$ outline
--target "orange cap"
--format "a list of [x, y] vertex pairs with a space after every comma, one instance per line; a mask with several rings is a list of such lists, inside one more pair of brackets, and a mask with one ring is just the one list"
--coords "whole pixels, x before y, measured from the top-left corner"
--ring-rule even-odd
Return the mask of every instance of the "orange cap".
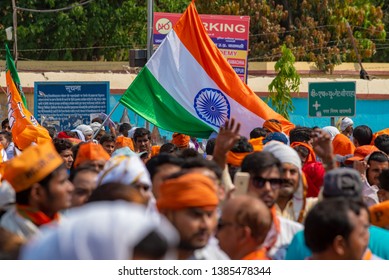
[[199, 173], [189, 173], [174, 179], [167, 179], [160, 187], [160, 193], [157, 202], [157, 206], [159, 210], [178, 210], [186, 208], [197, 207], [203, 208], [204, 207], [210, 207], [215, 208], [218, 204], [218, 198], [216, 192], [216, 186], [212, 180], [204, 175]]
[[365, 146], [361, 146], [355, 149], [354, 154], [354, 156], [349, 158], [345, 161], [346, 164], [350, 164], [354, 161], [361, 161], [365, 159], [365, 157], [369, 155], [375, 151], [379, 151], [380, 150], [376, 147], [372, 145], [363, 145]]
[[102, 145], [91, 142], [86, 142], [88, 143], [81, 143], [74, 164], [75, 168], [85, 161], [102, 160], [108, 161], [110, 158], [109, 154], [105, 151]]
[[171, 143], [175, 144], [178, 148], [187, 148], [189, 144], [190, 138], [190, 136], [184, 134], [178, 133], [174, 133], [173, 136]]
[[380, 227], [385, 227], [385, 228], [389, 226], [389, 201], [384, 201], [384, 202], [374, 205], [369, 208], [371, 221], [371, 224]]
[[35, 183], [39, 182], [60, 166], [63, 164], [63, 159], [56, 151], [54, 146], [50, 141], [37, 146], [31, 146], [24, 150], [21, 155], [14, 158], [5, 163], [4, 179], [8, 181], [17, 192], [25, 190], [31, 187]]
[[116, 149], [123, 148], [123, 147], [127, 147], [134, 151], [134, 146], [133, 141], [132, 139], [121, 135], [116, 138]]

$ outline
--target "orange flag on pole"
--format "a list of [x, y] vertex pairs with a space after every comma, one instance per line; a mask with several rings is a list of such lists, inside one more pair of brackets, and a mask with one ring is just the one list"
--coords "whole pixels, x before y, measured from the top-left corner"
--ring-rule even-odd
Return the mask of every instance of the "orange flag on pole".
[[23, 150], [33, 143], [40, 144], [47, 141], [51, 141], [50, 135], [46, 129], [39, 125], [39, 124], [35, 118], [26, 108], [11, 73], [11, 68], [15, 73], [16, 69], [14, 67], [13, 60], [7, 46], [6, 49], [6, 73], [7, 95], [8, 118], [12, 133], [14, 143], [19, 149]]

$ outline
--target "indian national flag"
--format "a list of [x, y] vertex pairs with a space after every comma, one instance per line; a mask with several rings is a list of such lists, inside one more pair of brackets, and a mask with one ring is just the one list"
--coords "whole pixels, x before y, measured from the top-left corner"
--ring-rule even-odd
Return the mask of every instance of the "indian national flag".
[[227, 119], [234, 118], [241, 123], [241, 134], [247, 137], [253, 128], [262, 126], [263, 122], [269, 119], [278, 119], [283, 125], [283, 129], [287, 132], [295, 126], [273, 110], [264, 102], [244, 83], [240, 79], [207, 34], [205, 29], [192, 2], [183, 15], [153, 55], [119, 101], [155, 125], [166, 130], [182, 133], [201, 138], [207, 138], [213, 131], [217, 132]]

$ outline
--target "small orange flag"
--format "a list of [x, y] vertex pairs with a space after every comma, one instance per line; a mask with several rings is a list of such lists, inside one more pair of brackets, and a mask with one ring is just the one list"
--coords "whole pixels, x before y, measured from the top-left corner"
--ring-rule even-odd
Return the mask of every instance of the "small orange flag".
[[19, 149], [24, 150], [33, 143], [39, 144], [52, 140], [48, 132], [44, 127], [40, 126], [35, 118], [25, 107], [22, 100], [21, 95], [12, 77], [10, 69], [7, 62], [6, 72], [7, 94], [8, 117], [10, 125], [14, 143]]

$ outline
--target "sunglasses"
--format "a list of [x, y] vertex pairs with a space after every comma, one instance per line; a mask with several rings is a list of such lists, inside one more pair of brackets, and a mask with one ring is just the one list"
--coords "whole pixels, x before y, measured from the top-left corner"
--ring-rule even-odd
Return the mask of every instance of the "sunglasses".
[[262, 189], [268, 181], [273, 190], [276, 190], [280, 188], [281, 186], [285, 181], [284, 179], [278, 178], [271, 178], [269, 179], [261, 177], [253, 177], [252, 180], [253, 185], [255, 188]]

